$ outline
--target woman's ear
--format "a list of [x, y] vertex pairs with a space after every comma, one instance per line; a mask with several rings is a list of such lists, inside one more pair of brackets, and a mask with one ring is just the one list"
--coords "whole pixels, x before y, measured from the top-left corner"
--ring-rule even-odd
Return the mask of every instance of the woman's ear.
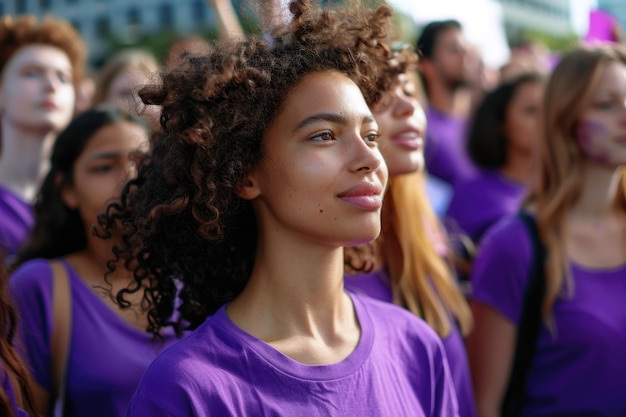
[[257, 197], [261, 194], [260, 187], [258, 186], [258, 182], [253, 172], [245, 176], [240, 182], [237, 186], [236, 192], [239, 197], [245, 200], [252, 200]]
[[73, 185], [68, 184], [64, 181], [61, 173], [57, 173], [54, 179], [56, 187], [60, 189], [60, 195], [63, 202], [68, 208], [73, 209], [77, 209], [78, 205], [78, 200], [75, 189]]

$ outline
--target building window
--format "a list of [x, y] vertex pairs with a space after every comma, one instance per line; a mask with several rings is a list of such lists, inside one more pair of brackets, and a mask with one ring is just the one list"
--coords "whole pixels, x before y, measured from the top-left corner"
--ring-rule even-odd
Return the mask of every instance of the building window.
[[195, 0], [191, 5], [191, 11], [192, 15], [191, 17], [193, 21], [196, 25], [201, 25], [205, 23], [207, 18], [207, 5], [206, 1], [200, 0]]
[[16, 8], [15, 10], [16, 14], [25, 14], [27, 11], [27, 1], [25, 0], [16, 0]]
[[134, 7], [131, 8], [127, 10], [127, 23], [130, 25], [137, 25], [141, 24], [141, 14], [138, 8]]
[[101, 16], [96, 19], [95, 24], [95, 32], [97, 36], [101, 38], [105, 38], [109, 35], [110, 31], [110, 21], [108, 17], [109, 16]]
[[171, 4], [161, 4], [158, 9], [159, 23], [162, 28], [168, 28], [173, 26], [174, 20], [174, 12], [173, 8]]

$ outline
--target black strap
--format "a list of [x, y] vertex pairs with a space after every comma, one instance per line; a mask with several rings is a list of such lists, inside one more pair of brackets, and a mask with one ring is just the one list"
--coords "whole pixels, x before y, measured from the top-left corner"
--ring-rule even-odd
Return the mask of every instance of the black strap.
[[528, 283], [524, 295], [524, 300], [520, 321], [518, 325], [513, 366], [501, 411], [502, 417], [515, 417], [520, 415], [525, 398], [526, 377], [531, 365], [542, 322], [541, 309], [546, 290], [545, 265], [547, 253], [545, 246], [541, 240], [535, 217], [525, 212], [520, 212], [517, 217], [525, 224], [531, 239], [533, 251], [533, 260]]

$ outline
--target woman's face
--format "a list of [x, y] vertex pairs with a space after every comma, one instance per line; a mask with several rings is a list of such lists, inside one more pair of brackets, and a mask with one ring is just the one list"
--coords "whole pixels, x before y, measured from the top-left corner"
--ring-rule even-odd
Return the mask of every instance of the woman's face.
[[107, 97], [107, 101], [130, 113], [139, 115], [148, 122], [153, 130], [158, 130], [159, 126], [160, 107], [155, 105], [144, 106], [138, 94], [138, 92], [142, 87], [150, 82], [149, 74], [138, 70], [133, 69], [121, 72], [113, 78], [109, 87]]
[[101, 128], [91, 137], [80, 155], [74, 163], [73, 184], [65, 186], [62, 193], [65, 204], [69, 207], [79, 211], [87, 231], [96, 223], [97, 215], [103, 211], [109, 203], [120, 196], [122, 188], [133, 172], [132, 154], [139, 150], [147, 150], [148, 142], [148, 135], [145, 127], [126, 121], [120, 121]]
[[538, 82], [527, 82], [518, 86], [506, 110], [504, 128], [504, 134], [507, 139], [508, 151], [526, 155], [531, 154], [536, 147], [540, 136], [540, 111], [544, 89], [542, 84]]
[[262, 160], [240, 187], [241, 197], [252, 201], [258, 220], [261, 236], [272, 235], [272, 239], [282, 239], [290, 245], [297, 239], [323, 246], [349, 246], [365, 243], [377, 237], [380, 231], [380, 214], [383, 192], [387, 178], [387, 170], [378, 148], [378, 127], [358, 87], [348, 77], [336, 72], [321, 72], [306, 75], [288, 95], [280, 111], [263, 136], [265, 153]]
[[0, 86], [0, 111], [4, 122], [10, 123], [21, 130], [45, 133], [51, 131], [58, 132], [65, 128], [73, 116], [75, 103], [75, 89], [73, 83], [73, 70], [67, 54], [62, 50], [52, 46], [40, 44], [32, 44], [21, 48], [9, 59], [3, 71]]
[[387, 165], [390, 176], [401, 175], [424, 169], [424, 157], [423, 153], [426, 124], [425, 114], [416, 97], [415, 87], [405, 74], [401, 74], [397, 83], [392, 90], [385, 93], [380, 104], [373, 108], [374, 114], [379, 126], [381, 135], [379, 141], [379, 147]]
[[626, 164], [626, 65], [612, 61], [603, 70], [597, 88], [592, 92], [590, 102], [587, 108], [582, 114], [577, 126], [577, 140], [583, 154], [588, 161], [595, 164], [614, 166]]

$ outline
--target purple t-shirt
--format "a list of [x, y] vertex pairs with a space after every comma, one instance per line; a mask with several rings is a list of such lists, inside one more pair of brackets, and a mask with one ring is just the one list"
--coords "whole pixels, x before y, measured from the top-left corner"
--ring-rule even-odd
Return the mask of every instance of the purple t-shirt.
[[361, 329], [361, 338], [355, 350], [345, 359], [335, 364], [316, 366], [299, 363], [284, 355], [269, 345], [238, 328], [228, 317], [223, 307], [192, 334], [159, 356], [148, 369], [129, 407], [128, 417], [289, 416], [328, 416], [341, 417], [394, 416], [457, 416], [457, 405], [443, 348], [436, 334], [422, 321], [400, 308], [355, 294], [352, 298]]
[[31, 205], [20, 198], [4, 186], [0, 185], [0, 251], [8, 256], [16, 254], [21, 245], [25, 242], [32, 227], [34, 221], [32, 209]]
[[[611, 417], [626, 416], [626, 397], [624, 391], [626, 384], [626, 311], [624, 304], [626, 298], [626, 265], [612, 269], [594, 270], [570, 263], [574, 286], [574, 296], [558, 298], [553, 309], [555, 331], [552, 335], [545, 326], [541, 328], [532, 365], [529, 370], [526, 390], [527, 400], [522, 416], [596, 416]], [[497, 223], [483, 238], [472, 274], [474, 289], [472, 297], [475, 301], [484, 303], [494, 308], [513, 323], [518, 323], [520, 318], [524, 292], [532, 262], [532, 243], [523, 223], [516, 216], [510, 216]]]
[[488, 228], [503, 217], [516, 213], [519, 209], [526, 192], [526, 186], [507, 179], [497, 172], [489, 171], [483, 171], [476, 177], [457, 183], [454, 188], [453, 196], [448, 208], [445, 222], [451, 233], [460, 232], [470, 237], [474, 242], [478, 242]]
[[18, 407], [16, 402], [14, 390], [8, 373], [0, 369], [0, 388], [6, 395], [8, 399], [9, 403], [13, 410], [14, 415], [17, 417], [28, 417], [28, 414], [23, 410]]
[[469, 178], [476, 174], [477, 169], [469, 157], [466, 148], [466, 137], [467, 119], [462, 117], [456, 117], [442, 113], [430, 107], [426, 110], [427, 126], [424, 158], [427, 171], [431, 174], [452, 185], [459, 181]]
[[[64, 262], [69, 273], [72, 302], [72, 325], [67, 378], [66, 417], [121, 417], [125, 415], [128, 403], [147, 367], [163, 348], [172, 344], [176, 339], [173, 334], [165, 334], [165, 342], [153, 341], [152, 335], [131, 325], [112, 309]], [[36, 259], [23, 264], [10, 278], [11, 294], [20, 312], [21, 334], [31, 371], [37, 383], [50, 391], [52, 386], [50, 341], [52, 326], [52, 273], [48, 260]]]
[[[443, 339], [443, 343], [458, 401], [460, 417], [476, 417], [477, 413], [475, 405], [468, 360], [463, 337], [457, 326], [454, 326], [451, 333], [447, 337]], [[345, 277], [344, 284], [345, 288], [355, 293], [361, 293], [382, 301], [392, 303], [392, 294], [389, 282], [389, 276], [387, 270], [381, 270], [377, 272], [348, 275]]]

